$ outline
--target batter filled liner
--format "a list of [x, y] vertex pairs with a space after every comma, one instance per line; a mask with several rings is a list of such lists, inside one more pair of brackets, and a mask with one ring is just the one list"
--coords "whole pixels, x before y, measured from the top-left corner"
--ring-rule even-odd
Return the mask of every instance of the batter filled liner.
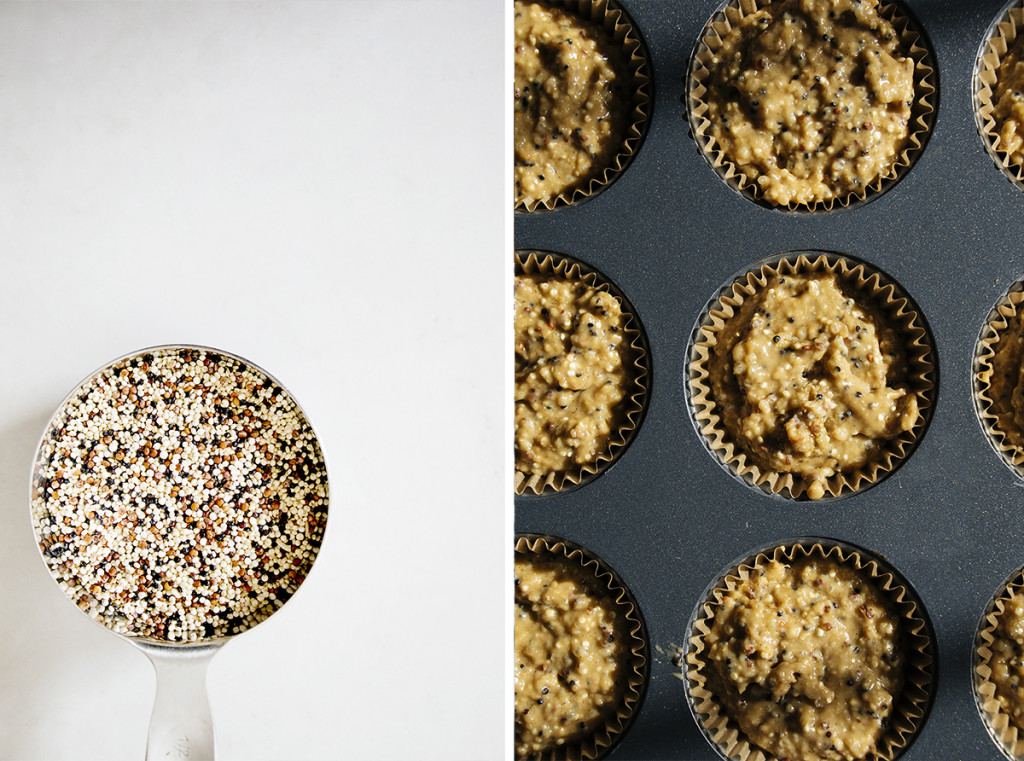
[[1024, 281], [1018, 281], [1001, 297], [987, 318], [976, 345], [974, 373], [974, 400], [980, 423], [994, 449], [1018, 478], [1024, 478], [1024, 378], [1021, 374], [1021, 364], [1024, 360], [1024, 310], [1020, 307], [1024, 301]]
[[897, 5], [852, 0], [737, 0], [726, 5], [707, 26], [691, 62], [689, 112], [692, 129], [712, 166], [731, 185], [755, 201], [774, 208], [819, 211], [860, 201], [891, 186], [911, 165], [923, 147], [934, 118], [934, 70], [922, 38]]
[[1024, 628], [1024, 572], [1016, 571], [994, 596], [981, 620], [976, 638], [974, 660], [974, 694], [981, 714], [990, 735], [1003, 752], [1012, 758], [1020, 757], [1024, 752]]
[[773, 494], [812, 499], [845, 494], [867, 486], [891, 471], [919, 437], [931, 407], [933, 362], [927, 334], [909, 300], [865, 265], [822, 254], [811, 260], [808, 255], [791, 255], [746, 273], [714, 300], [695, 335], [690, 358], [690, 389], [695, 419], [711, 450], [737, 475]]
[[706, 735], [728, 758], [892, 759], [903, 750], [920, 727], [932, 695], [932, 639], [919, 605], [897, 576], [857, 549], [821, 541], [806, 540], [777, 546], [748, 558], [721, 577], [695, 614], [686, 658], [690, 703]]
[[585, 200], [612, 182], [628, 165], [646, 133], [650, 86], [646, 51], [630, 20], [616, 4], [598, 0], [578, 0], [574, 2], [540, 2], [515, 3], [514, 207], [522, 211], [559, 208]]
[[607, 467], [628, 445], [641, 421], [647, 394], [648, 354], [639, 321], [625, 296], [597, 272], [579, 262], [553, 254], [522, 252], [516, 254], [516, 347], [515, 420], [516, 494], [555, 492], [581, 484]]
[[515, 690], [515, 747], [517, 759], [591, 759], [603, 757], [629, 727], [643, 699], [648, 672], [647, 637], [643, 621], [632, 595], [611, 568], [582, 548], [553, 536], [519, 535], [515, 551], [515, 642], [513, 667]]
[[993, 27], [979, 54], [974, 82], [974, 105], [976, 121], [987, 151], [1000, 169], [1014, 184], [1024, 189], [1024, 37], [1019, 33], [1024, 23], [1024, 5], [1017, 3], [1007, 9]]

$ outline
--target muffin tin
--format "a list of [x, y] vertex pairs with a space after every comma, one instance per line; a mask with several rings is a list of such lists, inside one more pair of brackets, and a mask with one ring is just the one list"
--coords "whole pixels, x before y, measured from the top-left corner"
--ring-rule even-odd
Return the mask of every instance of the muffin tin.
[[[1024, 195], [994, 163], [978, 132], [973, 101], [974, 73], [979, 51], [1006, 7], [1004, 0], [911, 0], [905, 3], [924, 31], [937, 60], [938, 112], [931, 137], [917, 162], [893, 188], [863, 204], [829, 212], [795, 214], [761, 207], [729, 187], [709, 166], [688, 128], [686, 75], [694, 47], [720, 0], [673, 3], [621, 0], [649, 50], [653, 81], [653, 100], [647, 136], [629, 167], [610, 185], [581, 205], [514, 217], [516, 250], [553, 251], [575, 257], [603, 272], [629, 299], [644, 326], [650, 353], [649, 397], [644, 419], [628, 449], [601, 474], [579, 488], [553, 495], [515, 497], [515, 531], [554, 535], [578, 543], [613, 566], [636, 597], [650, 634], [652, 661], [647, 696], [634, 724], [608, 757], [628, 759], [717, 759], [690, 714], [678, 658], [693, 607], [730, 560], [789, 537], [826, 537], [863, 548], [884, 558], [915, 589], [935, 629], [935, 701], [903, 759], [1004, 758], [984, 725], [972, 689], [975, 638], [982, 615], [1007, 578], [1024, 565], [1023, 484], [998, 456], [978, 420], [972, 374], [976, 345], [992, 309], [1015, 282], [1024, 278], [1024, 248], [1018, 231]], [[694, 425], [686, 391], [691, 335], [704, 307], [725, 281], [763, 259], [795, 250], [824, 250], [864, 260], [899, 282], [919, 308], [933, 338], [937, 356], [935, 405], [929, 426], [904, 464], [870, 489], [841, 499], [820, 502], [773, 498], [731, 476], [708, 451]]]

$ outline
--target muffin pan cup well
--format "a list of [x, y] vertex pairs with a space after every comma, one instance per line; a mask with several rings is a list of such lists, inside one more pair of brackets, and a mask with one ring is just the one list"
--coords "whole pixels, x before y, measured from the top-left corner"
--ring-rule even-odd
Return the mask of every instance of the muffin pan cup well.
[[578, 574], [582, 578], [593, 578], [596, 589], [603, 589], [605, 599], [614, 604], [622, 622], [622, 629], [629, 638], [622, 667], [624, 672], [621, 700], [602, 727], [575, 743], [567, 743], [548, 750], [526, 756], [529, 761], [589, 761], [606, 757], [629, 729], [642, 705], [646, 693], [650, 670], [649, 640], [641, 611], [628, 587], [610, 566], [588, 550], [570, 541], [556, 537], [533, 534], [516, 535], [515, 556], [526, 559], [537, 558], [546, 562], [554, 562], [564, 566], [568, 574]]
[[904, 660], [903, 684], [886, 727], [870, 757], [885, 761], [898, 758], [910, 744], [927, 717], [933, 695], [936, 669], [934, 636], [927, 613], [909, 584], [891, 567], [872, 553], [839, 541], [820, 538], [803, 538], [782, 541], [759, 549], [733, 563], [712, 582], [691, 615], [686, 638], [686, 651], [683, 668], [687, 686], [688, 705], [703, 734], [722, 758], [743, 761], [777, 761], [776, 757], [750, 742], [708, 685], [708, 671], [706, 639], [723, 596], [773, 560], [788, 564], [805, 559], [827, 561], [855, 569], [872, 583], [900, 620], [900, 642]]
[[981, 618], [975, 640], [973, 667], [973, 687], [978, 710], [991, 739], [1003, 754], [1012, 761], [1024, 758], [1024, 732], [1003, 709], [997, 697], [998, 688], [993, 679], [993, 670], [991, 664], [994, 655], [993, 645], [997, 637], [1000, 618], [1004, 613], [1009, 602], [1024, 593], [1024, 568], [1013, 573], [997, 590]]
[[535, 213], [565, 208], [583, 203], [610, 185], [627, 167], [640, 147], [647, 132], [652, 94], [649, 54], [641, 34], [621, 5], [614, 0], [541, 0], [542, 4], [562, 9], [577, 16], [584, 22], [598, 26], [607, 34], [610, 44], [621, 57], [622, 68], [629, 74], [630, 80], [627, 84], [628, 96], [624, 105], [629, 109], [624, 118], [625, 128], [621, 143], [606, 167], [583, 182], [572, 185], [557, 195], [542, 200], [520, 201], [515, 203], [516, 214]]
[[[734, 400], [716, 397], [715, 376], [721, 373], [721, 365], [732, 357], [728, 345], [724, 352], [719, 344], [751, 319], [758, 294], [773, 283], [781, 283], [793, 275], [833, 277], [843, 293], [878, 323], [876, 330], [893, 330], [902, 367], [901, 377], [888, 379], [891, 385], [898, 386], [917, 398], [918, 414], [913, 427], [876, 444], [877, 453], [860, 468], [839, 471], [820, 482], [825, 496], [840, 497], [868, 488], [894, 470], [910, 453], [925, 431], [932, 412], [937, 373], [933, 343], [920, 310], [900, 286], [872, 266], [847, 255], [810, 251], [782, 254], [763, 261], [731, 280], [710, 300], [693, 331], [688, 357], [689, 399], [695, 427], [704, 438], [708, 449], [737, 477], [769, 494], [806, 500], [809, 480], [797, 474], [773, 471], [759, 462], [742, 442], [737, 440], [725, 418], [738, 417], [741, 411]], [[814, 367], [824, 364], [825, 355]]]
[[693, 51], [687, 74], [687, 112], [691, 130], [701, 148], [707, 163], [727, 185], [748, 199], [765, 207], [784, 211], [817, 212], [860, 205], [877, 197], [896, 184], [910, 169], [922, 153], [934, 126], [937, 110], [937, 91], [935, 58], [926, 35], [907, 6], [899, 2], [882, 2], [878, 16], [891, 24], [900, 38], [900, 48], [915, 64], [914, 82], [915, 100], [911, 108], [906, 142], [894, 158], [888, 170], [867, 183], [859, 191], [824, 199], [808, 204], [793, 202], [781, 207], [766, 200], [763, 190], [723, 149], [712, 134], [707, 100], [719, 51], [728, 32], [744, 18], [770, 6], [775, 0], [727, 0], [708, 20]]
[[631, 442], [643, 419], [650, 382], [650, 360], [643, 328], [631, 304], [621, 290], [600, 273], [588, 265], [572, 257], [551, 252], [521, 251], [515, 254], [515, 275], [545, 276], [584, 284], [609, 293], [619, 302], [623, 319], [623, 342], [628, 345], [624, 352], [623, 366], [626, 376], [623, 396], [614, 409], [613, 426], [605, 446], [593, 460], [571, 469], [544, 473], [529, 473], [516, 467], [514, 485], [517, 494], [545, 495], [575, 488], [598, 476], [613, 464]]
[[[980, 716], [972, 689], [975, 640], [979, 619], [999, 585], [1024, 564], [1024, 495], [1018, 477], [994, 452], [976, 412], [973, 389], [975, 347], [993, 306], [1024, 273], [1020, 221], [1024, 216], [1024, 194], [996, 169], [979, 136], [971, 98], [975, 60], [989, 29], [1005, 10], [1006, 0], [905, 0], [935, 53], [938, 118], [919, 159], [896, 185], [870, 202], [825, 213], [792, 214], [766, 209], [729, 188], [710, 167], [689, 129], [686, 107], [688, 63], [709, 19], [722, 7], [719, 0], [680, 2], [621, 0], [648, 45], [655, 89], [648, 134], [632, 162], [613, 184], [583, 204], [544, 214], [514, 216], [514, 249], [571, 252], [599, 270], [626, 293], [645, 329], [654, 376], [643, 421], [627, 451], [596, 480], [544, 498], [514, 497], [514, 530], [567, 537], [596, 553], [626, 579], [643, 613], [651, 641], [651, 677], [642, 709], [608, 758], [635, 761], [713, 761], [719, 757], [688, 711], [685, 686], [671, 656], [685, 641], [688, 617], [708, 584], [729, 561], [781, 537], [833, 537], [872, 551], [910, 580], [932, 619], [938, 676], [929, 715], [901, 758], [905, 761], [1004, 761]], [[909, 458], [871, 487], [841, 498], [816, 501], [774, 498], [734, 477], [709, 452], [689, 413], [687, 365], [690, 333], [717, 288], [765, 258], [784, 252], [808, 250], [848, 252], [885, 273], [911, 295], [932, 334], [937, 373], [932, 418]]]
[[974, 398], [979, 421], [995, 451], [1018, 478], [1024, 480], [1024, 437], [1015, 425], [1014, 389], [1019, 385], [1021, 365], [1024, 360], [1024, 313], [1021, 306], [1024, 301], [1024, 282], [1018, 280], [996, 303], [982, 329], [975, 352], [973, 379], [974, 385]]
[[1015, 44], [1020, 44], [1018, 37], [1024, 30], [1024, 3], [1020, 0], [1011, 0], [997, 19], [993, 22], [980, 46], [975, 64], [973, 82], [973, 105], [978, 130], [986, 150], [1001, 172], [1016, 186], [1024, 191], [1024, 164], [1013, 163], [1002, 143], [999, 133], [1000, 125], [996, 120], [995, 105], [999, 98], [999, 67], [1008, 50]]

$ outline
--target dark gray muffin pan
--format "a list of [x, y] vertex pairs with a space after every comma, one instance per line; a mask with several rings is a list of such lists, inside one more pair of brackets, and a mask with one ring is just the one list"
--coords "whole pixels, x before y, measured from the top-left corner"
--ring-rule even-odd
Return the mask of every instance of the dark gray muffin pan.
[[[557, 211], [514, 215], [515, 249], [553, 251], [579, 258], [611, 279], [632, 303], [646, 331], [651, 354], [650, 390], [646, 414], [633, 442], [607, 470], [578, 489], [554, 495], [515, 498], [515, 531], [555, 535], [582, 545], [613, 567], [634, 593], [648, 627], [653, 658], [647, 695], [634, 725], [609, 756], [615, 759], [717, 759], [689, 711], [674, 652], [684, 644], [688, 620], [704, 590], [732, 560], [776, 540], [805, 536], [829, 537], [882, 555], [916, 590], [934, 627], [937, 682], [931, 712], [902, 759], [1002, 759], [974, 703], [971, 669], [975, 634], [984, 609], [1012, 572], [1024, 565], [1024, 488], [992, 447], [977, 418], [972, 393], [972, 363], [976, 342], [991, 308], [1014, 282], [1024, 278], [1024, 194], [995, 165], [977, 132], [971, 80], [978, 51], [1006, 0], [910, 0], [906, 3], [931, 44], [938, 73], [938, 112], [932, 135], [918, 161], [894, 187], [864, 205], [818, 214], [785, 213], [758, 206], [729, 188], [707, 164], [689, 131], [685, 102], [687, 65], [703, 28], [719, 6], [719, 0], [621, 0], [646, 43], [651, 59], [654, 95], [647, 137], [623, 175], [586, 202]], [[902, 466], [874, 487], [843, 499], [814, 502], [773, 498], [731, 476], [707, 450], [693, 425], [687, 401], [686, 355], [693, 326], [709, 298], [728, 280], [764, 257], [795, 250], [826, 250], [861, 258], [896, 280], [919, 306], [937, 349], [937, 396], [932, 419], [919, 444]]]

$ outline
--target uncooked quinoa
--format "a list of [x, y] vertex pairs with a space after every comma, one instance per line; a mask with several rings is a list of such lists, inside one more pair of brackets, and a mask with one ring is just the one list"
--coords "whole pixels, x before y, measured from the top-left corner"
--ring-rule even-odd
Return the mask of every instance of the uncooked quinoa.
[[628, 655], [621, 614], [607, 589], [602, 590], [597, 578], [587, 578], [582, 568], [574, 569], [554, 560], [530, 559], [517, 556], [515, 564], [514, 676], [515, 684], [515, 749], [517, 758], [564, 745], [577, 743], [603, 726], [614, 713], [622, 698], [628, 664]]
[[708, 686], [749, 741], [781, 759], [863, 759], [874, 750], [889, 721], [902, 689], [904, 664], [899, 619], [866, 575], [851, 567], [828, 560], [811, 558], [788, 563], [772, 560], [754, 569], [746, 581], [738, 581], [735, 589], [725, 594], [706, 638], [709, 673]]
[[908, 141], [911, 111], [915, 98], [915, 61], [902, 49], [900, 36], [889, 22], [878, 15], [878, 0], [779, 0], [741, 19], [723, 38], [711, 61], [707, 96], [709, 131], [727, 159], [758, 186], [761, 197], [774, 205], [809, 205], [864, 192], [875, 180], [896, 175], [894, 165]]
[[995, 698], [999, 705], [1001, 712], [1006, 713], [1017, 727], [1024, 730], [1024, 597], [1018, 594], [1011, 597], [1006, 603], [1004, 610], [1000, 616], [991, 649], [992, 655], [989, 665], [992, 673], [990, 678], [996, 689]]
[[624, 398], [627, 381], [625, 364], [630, 355], [623, 330], [625, 321], [619, 300], [609, 292], [583, 282], [542, 275], [523, 275], [515, 277], [515, 319], [516, 373], [515, 396], [515, 454], [517, 471], [533, 474], [561, 472], [590, 463], [606, 452], [610, 436], [617, 421], [616, 406]]
[[587, 181], [598, 179], [621, 149], [629, 104], [628, 79], [617, 51], [605, 31], [569, 12], [544, 3], [515, 1], [515, 96], [514, 119], [515, 160], [515, 202], [527, 204], [551, 199], [568, 190], [585, 187]]
[[258, 369], [231, 357], [200, 349], [162, 348], [112, 364], [77, 389], [52, 422], [41, 444], [32, 498], [32, 521], [45, 561], [64, 592], [88, 615], [120, 634], [172, 641], [186, 641], [231, 635], [257, 624], [282, 606], [303, 581], [320, 546], [326, 522], [328, 491], [324, 462], [315, 434], [289, 394]]
[[765, 287], [744, 303], [719, 333], [709, 363], [710, 381], [723, 424], [734, 442], [767, 472], [792, 473], [804, 481], [809, 498], [824, 497], [826, 480], [835, 474], [855, 472], [882, 455], [882, 443], [912, 429], [919, 418], [918, 395], [909, 389], [906, 355], [894, 330], [874, 311], [843, 292], [834, 274], [773, 275]]
[[999, 150], [1006, 153], [1010, 163], [1018, 166], [1024, 164], [1024, 35], [1018, 34], [1000, 61], [993, 96], [993, 116], [996, 132], [999, 137]]

